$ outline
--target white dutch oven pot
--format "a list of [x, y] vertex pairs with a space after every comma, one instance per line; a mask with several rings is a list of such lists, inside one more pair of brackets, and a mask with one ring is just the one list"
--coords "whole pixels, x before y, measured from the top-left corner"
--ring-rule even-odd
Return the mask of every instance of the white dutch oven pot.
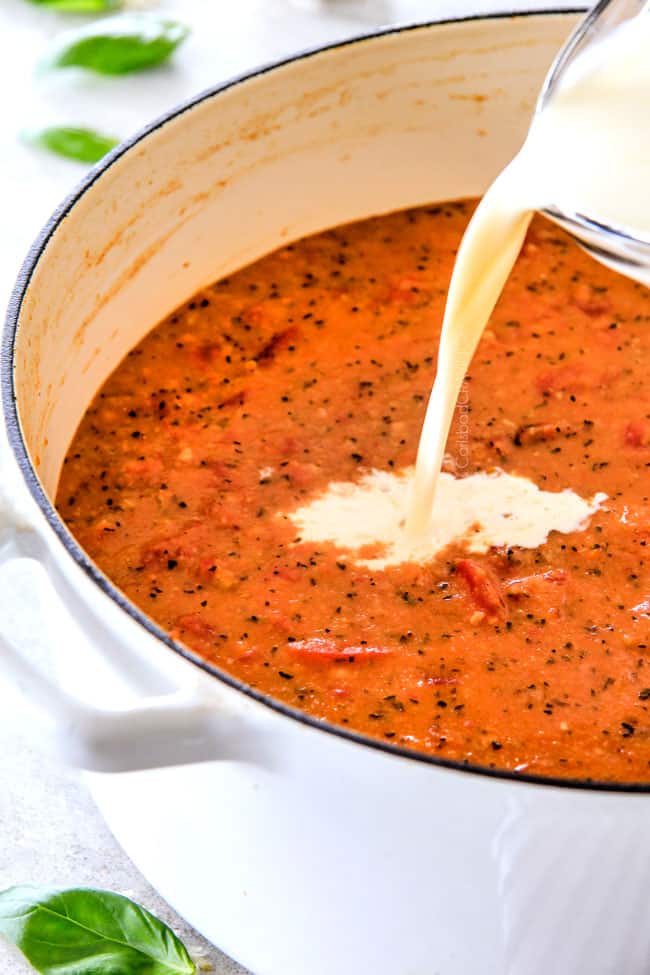
[[[207, 937], [259, 975], [644, 975], [650, 971], [650, 798], [647, 787], [600, 788], [459, 767], [359, 738], [261, 697], [176, 644], [122, 596], [81, 551], [54, 512], [51, 500], [68, 443], [92, 395], [124, 355], [156, 322], [195, 290], [287, 241], [335, 224], [434, 200], [481, 193], [519, 145], [546, 69], [576, 17], [550, 13], [447, 23], [395, 31], [316, 52], [235, 81], [181, 108], [111, 155], [56, 214], [27, 260], [10, 309], [4, 342], [2, 384], [10, 445], [2, 478], [3, 507], [0, 594], [3, 667], [51, 720], [42, 737], [68, 760], [92, 771], [88, 782], [99, 807], [124, 848], [159, 891]], [[33, 657], [41, 649], [55, 649], [58, 676], [54, 680]]]

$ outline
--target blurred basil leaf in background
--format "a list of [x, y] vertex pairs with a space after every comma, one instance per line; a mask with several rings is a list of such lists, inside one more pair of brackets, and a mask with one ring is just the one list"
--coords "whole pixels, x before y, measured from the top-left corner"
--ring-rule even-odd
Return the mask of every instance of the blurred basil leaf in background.
[[75, 30], [57, 36], [40, 67], [49, 68], [78, 67], [109, 75], [118, 75], [152, 68], [166, 61], [189, 34], [189, 27], [177, 21], [159, 17], [153, 14], [117, 14], [97, 21]]
[[43, 975], [168, 975], [194, 975], [196, 968], [183, 944], [167, 926], [153, 915], [127, 898], [112, 892], [82, 888], [58, 890], [28, 885], [14, 887], [0, 893], [0, 933], [18, 947], [35, 970]]
[[93, 163], [97, 162], [120, 142], [120, 140], [88, 128], [65, 126], [52, 126], [37, 130], [30, 130], [23, 133], [24, 140], [31, 144], [48, 150], [63, 157], [85, 163]]
[[30, 0], [30, 3], [58, 11], [83, 14], [114, 11], [120, 9], [123, 5], [123, 0]]

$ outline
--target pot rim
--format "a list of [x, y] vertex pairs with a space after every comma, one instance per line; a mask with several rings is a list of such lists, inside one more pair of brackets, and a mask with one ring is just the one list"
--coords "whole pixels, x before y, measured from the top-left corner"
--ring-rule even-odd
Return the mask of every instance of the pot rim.
[[47, 495], [32, 464], [20, 424], [14, 380], [14, 351], [22, 305], [34, 272], [50, 240], [66, 216], [83, 196], [110, 167], [151, 133], [212, 97], [278, 68], [330, 51], [375, 40], [381, 37], [461, 23], [501, 20], [537, 16], [563, 16], [585, 12], [585, 7], [532, 9], [463, 16], [396, 25], [327, 44], [308, 48], [288, 57], [272, 61], [234, 76], [191, 97], [158, 117], [115, 148], [97, 164], [56, 209], [32, 245], [21, 267], [10, 298], [0, 348], [0, 378], [5, 428], [11, 449], [28, 489], [57, 540], [95, 585], [135, 621], [167, 647], [214, 678], [284, 716], [310, 727], [409, 761], [515, 783], [582, 791], [650, 794], [650, 783], [623, 783], [551, 777], [486, 767], [430, 755], [366, 736], [352, 730], [323, 721], [260, 692], [234, 676], [210, 663], [174, 639], [126, 597], [89, 557], [70, 532]]

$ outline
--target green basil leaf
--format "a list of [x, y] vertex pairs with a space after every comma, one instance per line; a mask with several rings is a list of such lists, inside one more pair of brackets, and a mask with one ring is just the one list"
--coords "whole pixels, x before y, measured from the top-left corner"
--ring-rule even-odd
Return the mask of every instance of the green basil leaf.
[[94, 163], [98, 161], [118, 144], [119, 140], [91, 129], [81, 127], [54, 126], [24, 133], [26, 141], [64, 157], [86, 163]]
[[190, 29], [180, 22], [143, 13], [139, 14], [121, 14], [92, 23], [71, 32], [67, 32], [57, 38], [41, 65], [46, 68], [79, 67], [103, 74], [116, 75], [144, 70], [158, 65], [165, 61], [185, 39]]
[[26, 885], [10, 888], [0, 894], [0, 933], [17, 946], [40, 975], [194, 975], [196, 968], [182, 943], [167, 926], [151, 914], [125, 897], [111, 892], [81, 888], [61, 890]]
[[91, 13], [106, 12], [120, 9], [123, 4], [123, 0], [31, 0], [31, 3], [52, 9], [57, 11], [75, 13]]

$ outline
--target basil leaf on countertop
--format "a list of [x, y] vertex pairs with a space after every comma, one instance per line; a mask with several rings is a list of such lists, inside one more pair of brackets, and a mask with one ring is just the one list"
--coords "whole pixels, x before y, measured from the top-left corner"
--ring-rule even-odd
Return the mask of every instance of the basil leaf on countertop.
[[98, 161], [118, 144], [119, 140], [91, 129], [81, 127], [59, 126], [51, 126], [40, 130], [24, 132], [24, 137], [27, 142], [50, 151], [63, 157], [85, 163], [94, 163]]
[[29, 0], [33, 4], [38, 5], [61, 12], [65, 12], [85, 14], [92, 13], [107, 12], [117, 10], [121, 8], [123, 4], [123, 0]]
[[94, 22], [72, 31], [67, 32], [57, 37], [42, 63], [43, 68], [78, 67], [94, 71], [101, 74], [116, 75], [144, 70], [164, 63], [189, 34], [189, 28], [180, 22], [145, 13], [121, 14]]
[[82, 888], [58, 890], [22, 884], [0, 893], [0, 933], [17, 946], [32, 966], [42, 975], [194, 975], [196, 968], [183, 944], [165, 924], [144, 909], [123, 896], [112, 892]]

